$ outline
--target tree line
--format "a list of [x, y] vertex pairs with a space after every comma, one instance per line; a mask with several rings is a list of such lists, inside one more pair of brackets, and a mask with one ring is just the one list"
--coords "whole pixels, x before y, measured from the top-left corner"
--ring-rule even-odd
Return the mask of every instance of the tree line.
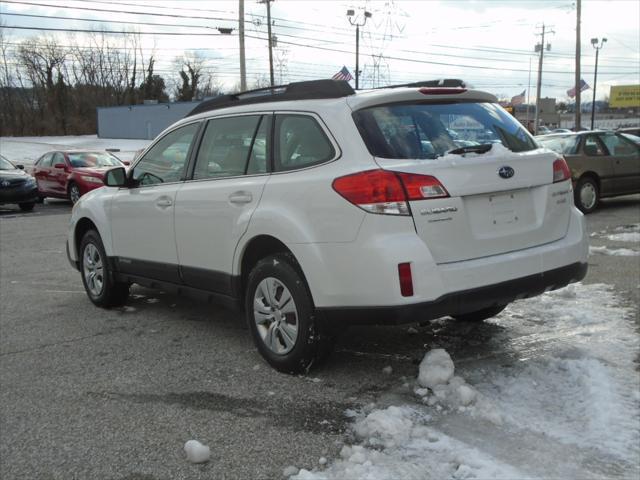
[[166, 79], [155, 71], [156, 58], [154, 54], [145, 54], [140, 37], [135, 33], [118, 36], [101, 33], [92, 34], [80, 43], [71, 38], [63, 44], [54, 37], [39, 36], [12, 42], [4, 29], [0, 28], [0, 136], [26, 136], [90, 134], [96, 132], [96, 107], [142, 104], [146, 100], [169, 101], [169, 97], [177, 101], [191, 101], [218, 94], [220, 89], [212, 69], [205, 58], [193, 52], [186, 52], [174, 60], [172, 67], [173, 75]]

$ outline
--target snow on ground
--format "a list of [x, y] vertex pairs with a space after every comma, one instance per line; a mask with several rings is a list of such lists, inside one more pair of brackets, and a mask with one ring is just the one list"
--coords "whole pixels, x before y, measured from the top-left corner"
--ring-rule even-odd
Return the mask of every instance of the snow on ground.
[[399, 379], [394, 404], [373, 405], [347, 414], [353, 418], [352, 441], [343, 447], [338, 458], [314, 469], [287, 470], [293, 480], [366, 479], [459, 479], [482, 478], [513, 479], [540, 478], [638, 478], [640, 474], [640, 378], [636, 364], [640, 343], [631, 318], [638, 312], [623, 305], [610, 286], [577, 284], [536, 298], [515, 302], [501, 314], [479, 326], [493, 331], [491, 340], [502, 346], [499, 355], [452, 359], [444, 349], [434, 349], [427, 353], [409, 390], [400, 386], [404, 380]]
[[640, 255], [640, 251], [626, 248], [609, 248], [605, 246], [589, 246], [589, 255], [598, 254], [613, 256], [636, 256]]
[[149, 144], [150, 140], [122, 139], [107, 139], [99, 138], [95, 135], [85, 135], [81, 136], [61, 136], [39, 137], [0, 137], [0, 154], [17, 164], [32, 164], [42, 155], [50, 150], [77, 149], [104, 150], [114, 148], [121, 150], [114, 153], [123, 160], [132, 160], [137, 150], [144, 148]]
[[622, 233], [618, 233], [605, 236], [610, 240], [622, 242], [627, 242], [636, 243], [640, 242], [640, 232], [626, 232]]

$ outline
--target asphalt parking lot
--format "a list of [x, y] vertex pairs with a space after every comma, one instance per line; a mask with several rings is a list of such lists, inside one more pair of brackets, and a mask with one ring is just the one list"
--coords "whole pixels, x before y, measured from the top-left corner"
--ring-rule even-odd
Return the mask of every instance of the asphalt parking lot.
[[[336, 457], [348, 432], [345, 410], [377, 401], [404, 377], [416, 377], [416, 363], [432, 345], [445, 346], [459, 362], [478, 354], [506, 360], [499, 344], [483, 341], [490, 331], [451, 321], [438, 331], [416, 323], [417, 333], [409, 334], [406, 327], [354, 327], [342, 337], [329, 363], [305, 376], [290, 376], [275, 372], [262, 361], [239, 314], [221, 308], [134, 286], [131, 299], [123, 309], [99, 310], [86, 299], [79, 274], [69, 266], [63, 249], [71, 206], [65, 202], [52, 201], [26, 214], [13, 207], [0, 207], [0, 477], [4, 479], [45, 478], [88, 478], [141, 480], [219, 478], [282, 478], [283, 469], [289, 465], [315, 467], [320, 457]], [[586, 218], [593, 246], [639, 249], [639, 245], [609, 240], [606, 234], [640, 225], [640, 195], [607, 200], [599, 210]], [[636, 311], [640, 301], [640, 256], [592, 255], [586, 283], [609, 283]], [[195, 438], [211, 446], [211, 462], [192, 466], [184, 459], [183, 444]], [[393, 376], [382, 372], [391, 365]]]

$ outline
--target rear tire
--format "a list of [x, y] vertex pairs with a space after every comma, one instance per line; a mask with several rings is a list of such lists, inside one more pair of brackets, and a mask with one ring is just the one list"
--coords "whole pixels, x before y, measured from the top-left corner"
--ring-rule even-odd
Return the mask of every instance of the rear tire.
[[456, 315], [451, 315], [454, 319], [459, 321], [474, 322], [480, 322], [493, 317], [499, 314], [505, 309], [507, 305], [499, 305], [495, 306], [469, 313]]
[[113, 272], [109, 270], [108, 258], [105, 252], [100, 236], [96, 230], [88, 230], [81, 240], [79, 252], [80, 270], [84, 287], [89, 298], [95, 305], [105, 308], [120, 306], [126, 302], [129, 294], [129, 284], [115, 281]]
[[68, 190], [69, 200], [70, 200], [72, 204], [74, 204], [80, 199], [81, 195], [80, 189], [79, 188], [77, 184], [73, 182], [69, 184]]
[[593, 212], [598, 207], [600, 199], [600, 194], [597, 181], [592, 177], [582, 177], [577, 183], [574, 194], [575, 204], [583, 213], [587, 214]]
[[27, 203], [20, 203], [19, 206], [20, 210], [26, 212], [34, 210], [35, 202], [29, 202]]
[[266, 257], [258, 262], [248, 276], [245, 298], [245, 309], [247, 321], [255, 344], [260, 353], [273, 368], [285, 373], [305, 373], [323, 361], [332, 350], [334, 339], [317, 314], [304, 277], [293, 255], [289, 253], [281, 253]]

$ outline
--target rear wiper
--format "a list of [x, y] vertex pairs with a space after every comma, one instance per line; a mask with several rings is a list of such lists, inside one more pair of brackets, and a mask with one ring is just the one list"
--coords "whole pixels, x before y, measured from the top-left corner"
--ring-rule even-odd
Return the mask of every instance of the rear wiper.
[[453, 154], [476, 153], [486, 153], [492, 148], [493, 144], [482, 144], [478, 145], [460, 147], [449, 151], [448, 150], [447, 154]]

